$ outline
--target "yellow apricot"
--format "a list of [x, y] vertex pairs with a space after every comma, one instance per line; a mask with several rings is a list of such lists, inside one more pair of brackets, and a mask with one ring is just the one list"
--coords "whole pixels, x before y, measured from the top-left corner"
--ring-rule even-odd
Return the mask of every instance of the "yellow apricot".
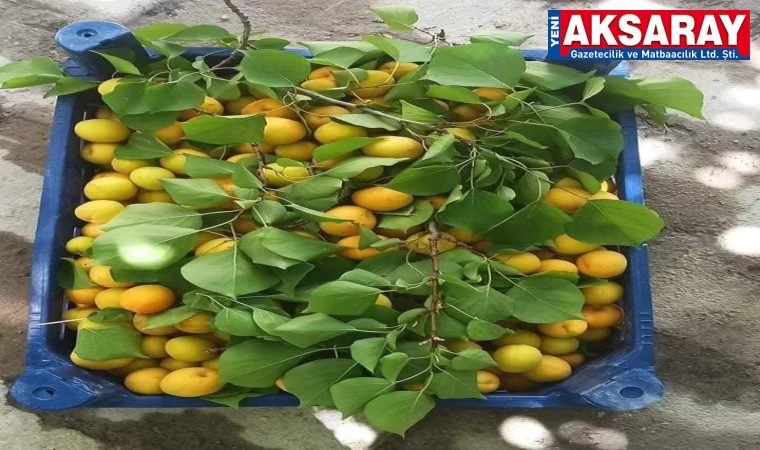
[[162, 359], [159, 364], [159, 367], [161, 367], [171, 371], [174, 371], [185, 368], [197, 367], [201, 364], [197, 362], [190, 362], [180, 361], [173, 358], [168, 357]]
[[586, 204], [588, 198], [591, 194], [583, 189], [573, 188], [557, 188], [555, 187], [548, 190], [544, 197], [544, 201], [549, 204], [558, 208], [568, 214], [572, 214]]
[[[432, 248], [430, 243], [431, 233], [421, 232], [413, 235], [406, 239], [405, 244], [408, 249], [416, 253], [430, 255]], [[438, 237], [437, 246], [438, 254], [444, 253], [452, 250], [456, 248], [456, 239], [451, 235], [445, 232], [441, 232]]]
[[557, 181], [552, 185], [556, 188], [568, 188], [583, 189], [583, 184], [578, 181], [569, 177], [565, 177]]
[[84, 160], [94, 164], [103, 165], [109, 165], [114, 158], [115, 151], [119, 144], [107, 143], [90, 143], [83, 146], [80, 151], [80, 155]]
[[73, 254], [78, 254], [82, 255], [89, 249], [93, 246], [94, 238], [89, 236], [78, 236], [73, 238], [66, 242], [65, 247], [66, 251]]
[[355, 126], [331, 121], [316, 129], [314, 133], [314, 138], [322, 144], [327, 144], [344, 139], [358, 137], [367, 137], [367, 130], [363, 128]]
[[201, 365], [202, 367], [218, 371], [219, 369], [220, 358], [219, 357], [215, 357], [215, 358], [208, 360], [202, 362]]
[[122, 358], [100, 361], [96, 361], [86, 360], [80, 357], [73, 351], [70, 355], [70, 359], [75, 365], [92, 370], [111, 370], [126, 366], [135, 359], [131, 357], [127, 358]]
[[541, 268], [541, 260], [535, 255], [528, 252], [523, 253], [501, 254], [495, 255], [495, 259], [499, 262], [515, 269], [525, 275], [535, 273]]
[[499, 376], [500, 380], [500, 388], [508, 392], [523, 392], [535, 390], [541, 387], [541, 383], [528, 380], [517, 374], [504, 373]]
[[574, 352], [579, 348], [580, 342], [574, 337], [562, 338], [558, 338], [550, 336], [543, 336], [541, 344], [539, 348], [543, 354], [558, 355], [562, 355]]
[[307, 77], [310, 81], [311, 80], [326, 78], [332, 79], [333, 77], [332, 72], [344, 70], [344, 69], [339, 67], [333, 66], [324, 66], [316, 69], [310, 72]]
[[214, 317], [214, 315], [206, 311], [201, 311], [188, 318], [174, 325], [177, 329], [186, 333], [197, 334], [210, 333], [212, 330], [210, 324]]
[[112, 308], [121, 308], [120, 303], [120, 296], [127, 288], [108, 288], [98, 293], [95, 297], [94, 302], [97, 307], [101, 309]]
[[224, 106], [225, 111], [226, 115], [240, 115], [243, 108], [249, 104], [257, 100], [255, 97], [247, 96], [242, 96], [237, 99], [226, 102]]
[[114, 78], [107, 80], [100, 83], [97, 88], [98, 93], [102, 96], [106, 95], [114, 91], [116, 87], [119, 83], [123, 81], [123, 78]]
[[333, 208], [325, 212], [327, 215], [348, 220], [345, 222], [320, 222], [319, 227], [326, 233], [331, 235], [344, 237], [358, 235], [360, 225], [372, 230], [377, 224], [377, 219], [373, 213], [367, 209], [358, 206], [346, 205]]
[[559, 322], [538, 325], [537, 327], [540, 332], [548, 336], [555, 338], [567, 338], [576, 337], [585, 332], [588, 328], [588, 324], [585, 320], [567, 320]]
[[113, 111], [109, 108], [104, 106], [101, 106], [96, 109], [95, 115], [94, 113], [94, 118], [99, 119], [105, 119], [118, 120], [114, 115]]
[[482, 236], [464, 228], [452, 227], [446, 231], [453, 236], [457, 241], [468, 244], [471, 244], [481, 240]]
[[158, 139], [164, 143], [168, 145], [174, 145], [180, 142], [184, 137], [184, 132], [179, 123], [175, 122], [168, 126], [153, 132], [153, 135]]
[[358, 155], [358, 152], [354, 151], [326, 160], [324, 160], [319, 162], [313, 161], [314, 166], [320, 169], [328, 169], [333, 167], [340, 162]]
[[527, 330], [517, 329], [511, 334], [505, 334], [493, 342], [494, 346], [501, 347], [508, 345], [515, 345], [517, 344], [528, 345], [539, 349], [541, 342], [541, 337], [535, 333]]
[[356, 191], [352, 194], [351, 198], [354, 204], [365, 208], [371, 211], [376, 211], [380, 212], [391, 211], [406, 207], [414, 202], [414, 197], [411, 195], [380, 186], [374, 186]]
[[150, 161], [144, 160], [134, 160], [120, 159], [116, 158], [111, 161], [111, 166], [116, 172], [127, 175], [138, 168], [151, 166]]
[[584, 296], [586, 304], [598, 306], [613, 303], [618, 301], [623, 297], [624, 291], [622, 285], [611, 281], [601, 285], [596, 285], [583, 288], [581, 290]]
[[480, 108], [475, 105], [467, 104], [456, 105], [452, 110], [452, 114], [455, 120], [459, 122], [472, 122], [484, 116], [488, 112]]
[[74, 210], [74, 214], [78, 219], [96, 224], [105, 224], [118, 214], [124, 209], [124, 205], [118, 201], [108, 200], [93, 200], [80, 205]]
[[313, 131], [325, 124], [331, 122], [331, 116], [349, 114], [349, 110], [339, 106], [318, 106], [310, 108], [303, 112], [303, 117], [308, 127]]
[[76, 258], [75, 261], [77, 265], [81, 268], [87, 273], [89, 274], [90, 269], [94, 266], [95, 261], [94, 259], [82, 256], [83, 257]]
[[393, 87], [395, 80], [390, 74], [379, 70], [366, 70], [367, 77], [357, 83], [352, 81], [349, 85], [349, 92], [353, 95], [360, 98], [375, 97], [381, 96], [385, 94]]
[[429, 202], [436, 210], [441, 208], [448, 200], [448, 196], [438, 195], [436, 196], [431, 196], [423, 197], [423, 199]]
[[498, 376], [494, 374], [484, 370], [478, 370], [476, 376], [478, 392], [483, 393], [490, 393], [495, 391], [499, 389], [500, 384], [500, 380]]
[[282, 145], [275, 147], [275, 154], [280, 157], [291, 159], [298, 161], [310, 161], [313, 156], [314, 149], [317, 148], [317, 144], [309, 141], [299, 141], [294, 143]]
[[[338, 254], [348, 260], [361, 261], [372, 257], [381, 253], [381, 251], [370, 247], [360, 250], [359, 247], [360, 235], [355, 235], [346, 237], [338, 241], [336, 245], [347, 248]], [[388, 239], [382, 236], [378, 236], [382, 240]], [[385, 251], [394, 250], [392, 248]]]
[[383, 294], [379, 294], [378, 297], [375, 302], [375, 305], [391, 308], [393, 307], [393, 303], [392, 302], [387, 296]]
[[277, 117], [298, 121], [298, 116], [296, 112], [278, 100], [267, 98], [257, 100], [247, 105], [241, 110], [241, 114], [244, 115], [263, 114], [268, 117]]
[[90, 307], [77, 307], [64, 311], [62, 314], [61, 320], [66, 321], [72, 321], [70, 322], [66, 322], [65, 325], [68, 329], [76, 330], [83, 321], [91, 314], [98, 311], [98, 309]]
[[169, 355], [165, 349], [166, 344], [169, 340], [169, 338], [165, 336], [158, 336], [148, 335], [142, 337], [141, 344], [141, 352], [145, 355], [151, 358], [163, 358]]
[[93, 179], [86, 184], [84, 188], [84, 193], [87, 198], [91, 200], [109, 200], [122, 201], [127, 200], [133, 197], [137, 194], [137, 187], [128, 179], [110, 176]]
[[147, 321], [150, 315], [140, 314], [138, 313], [133, 316], [132, 323], [135, 329], [139, 331], [143, 334], [154, 336], [164, 336], [174, 334], [178, 330], [173, 326], [168, 326], [153, 328], [147, 328]]
[[608, 192], [604, 191], [600, 191], [587, 198], [590, 200], [619, 200], [619, 197], [613, 193]]
[[451, 128], [443, 128], [447, 133], [455, 136], [467, 141], [474, 141], [478, 138], [469, 130], [464, 128], [458, 127], [453, 127]]
[[218, 373], [214, 370], [202, 367], [194, 367], [175, 370], [164, 377], [160, 382], [160, 389], [166, 394], [179, 397], [199, 397], [212, 394], [222, 389], [223, 383], [220, 382]]
[[590, 342], [594, 342], [603, 341], [609, 338], [612, 333], [612, 327], [606, 328], [590, 328], [585, 332], [581, 335], [577, 337], [579, 341]]
[[543, 355], [538, 365], [531, 370], [521, 373], [521, 376], [531, 381], [540, 382], [556, 382], [568, 378], [572, 373], [572, 369], [569, 363], [559, 357], [548, 355]]
[[391, 75], [397, 81], [401, 78], [410, 73], [414, 72], [419, 66], [418, 64], [409, 62], [400, 63], [395, 61], [390, 61], [381, 65], [378, 69]]
[[175, 178], [175, 174], [171, 171], [167, 169], [159, 167], [143, 167], [132, 171], [129, 176], [131, 181], [136, 185], [144, 189], [159, 191], [165, 189], [161, 181], [163, 179]]
[[195, 256], [201, 256], [221, 252], [229, 249], [235, 246], [236, 240], [226, 237], [220, 238], [216, 237], [196, 247], [195, 252]]
[[576, 261], [577, 266], [580, 273], [589, 277], [604, 278], [612, 278], [620, 275], [627, 269], [627, 260], [625, 256], [620, 253], [603, 249], [590, 252], [580, 256]]
[[122, 282], [114, 280], [111, 273], [111, 266], [95, 266], [90, 269], [89, 275], [93, 282], [101, 286], [108, 288], [127, 288], [135, 285], [133, 284], [135, 283], [126, 281]]
[[159, 360], [147, 358], [135, 358], [131, 363], [123, 367], [115, 369], [109, 370], [110, 374], [123, 378], [136, 371], [145, 369], [158, 367]]
[[538, 273], [551, 272], [567, 272], [575, 274], [579, 273], [578, 272], [578, 267], [571, 262], [559, 259], [547, 259], [540, 261], [540, 265]]
[[243, 154], [238, 154], [231, 156], [230, 157], [225, 160], [233, 163], [237, 163], [247, 158], [251, 158], [256, 157], [256, 155], [252, 153], [241, 153]]
[[232, 222], [233, 229], [238, 233], [242, 234], [246, 234], [250, 232], [260, 228], [258, 224], [253, 221], [249, 219], [239, 218]]
[[275, 383], [275, 384], [279, 389], [283, 391], [288, 392], [286, 388], [284, 379], [282, 376], [281, 378], [277, 379]]
[[276, 163], [272, 163], [265, 165], [263, 173], [267, 186], [278, 187], [283, 187], [307, 178], [311, 175], [306, 167], [298, 167], [292, 166], [284, 167]]
[[106, 232], [98, 228], [97, 224], [87, 223], [80, 229], [81, 234], [85, 236], [97, 237], [106, 233]]
[[483, 349], [480, 345], [474, 342], [454, 339], [448, 339], [444, 344], [446, 348], [450, 351], [455, 353], [459, 353], [466, 349]]
[[601, 183], [601, 190], [608, 192], [613, 193], [617, 190], [617, 188], [616, 184], [612, 178], [606, 180]]
[[536, 348], [532, 346], [523, 344], [511, 344], [499, 348], [491, 355], [501, 371], [508, 373], [520, 373], [525, 372], [534, 368], [540, 363], [542, 356], [541, 352]]
[[140, 314], [153, 314], [167, 309], [172, 306], [175, 300], [175, 293], [170, 289], [161, 285], [153, 284], [148, 284], [130, 288], [123, 292], [120, 297], [120, 304], [122, 308]]
[[333, 89], [337, 88], [338, 86], [335, 80], [327, 78], [319, 78], [321, 79], [307, 80], [301, 83], [302, 88], [314, 91]]
[[187, 175], [185, 168], [185, 166], [187, 159], [185, 155], [190, 155], [205, 158], [209, 158], [209, 155], [201, 151], [192, 149], [182, 148], [171, 151], [173, 155], [161, 157], [159, 160], [160, 165], [165, 168], [178, 175]]
[[424, 152], [421, 142], [414, 139], [402, 136], [397, 136], [381, 135], [376, 138], [382, 139], [361, 149], [366, 156], [392, 158], [406, 158], [410, 160], [419, 158]]
[[382, 95], [381, 97], [359, 98], [353, 98], [349, 100], [350, 103], [362, 106], [373, 106], [377, 105], [386, 106], [391, 106], [394, 102], [386, 100]]
[[90, 119], [78, 122], [75, 126], [74, 131], [77, 136], [83, 140], [98, 143], [115, 143], [123, 141], [127, 139], [131, 132], [127, 127], [120, 122], [108, 119]]
[[599, 245], [595, 244], [591, 244], [576, 240], [568, 235], [566, 233], [558, 236], [554, 239], [552, 248], [559, 253], [567, 255], [577, 255], [590, 252], [599, 248]]
[[144, 189], [139, 191], [136, 198], [139, 203], [152, 203], [156, 202], [163, 203], [175, 203], [173, 199], [170, 194], [165, 191], [160, 191], [146, 190]]
[[485, 98], [492, 101], [504, 101], [511, 92], [506, 89], [501, 89], [480, 87], [473, 89], [473, 92], [480, 97]]
[[567, 354], [563, 355], [558, 355], [558, 357], [565, 361], [573, 368], [575, 368], [581, 365], [586, 361], [586, 357], [583, 353], [577, 352]]
[[612, 304], [599, 306], [585, 305], [581, 312], [588, 323], [588, 328], [608, 328], [613, 327], [621, 323], [624, 315], [623, 311], [619, 306]]
[[124, 381], [125, 387], [129, 390], [135, 393], [145, 395], [159, 395], [163, 393], [160, 384], [165, 377], [171, 373], [169, 370], [159, 367], [140, 369], [127, 375]]
[[165, 349], [169, 356], [180, 361], [193, 362], [200, 362], [214, 358], [215, 354], [210, 351], [216, 344], [206, 339], [194, 336], [181, 336], [170, 339], [166, 344]]
[[301, 122], [284, 118], [267, 116], [264, 131], [264, 144], [274, 145], [273, 146], [289, 144], [303, 139], [307, 133], [306, 127]]
[[375, 167], [371, 167], [365, 170], [350, 179], [356, 182], [367, 183], [373, 181], [380, 177], [384, 172], [384, 168], [381, 166], [377, 166]]

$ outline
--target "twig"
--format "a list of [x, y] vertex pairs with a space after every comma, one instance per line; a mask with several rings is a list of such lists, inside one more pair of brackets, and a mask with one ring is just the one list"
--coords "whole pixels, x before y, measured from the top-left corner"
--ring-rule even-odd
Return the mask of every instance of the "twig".
[[440, 235], [436, 221], [429, 221], [428, 228], [430, 234], [429, 241], [430, 251], [430, 255], [432, 266], [432, 272], [430, 276], [430, 280], [432, 284], [432, 300], [429, 309], [431, 329], [429, 339], [431, 347], [431, 351], [435, 350], [442, 339], [438, 337], [437, 316], [438, 312], [443, 308], [443, 304], [440, 292], [440, 268], [438, 244]]
[[239, 9], [237, 5], [234, 4], [232, 0], [222, 0], [227, 7], [238, 17], [243, 27], [243, 29], [237, 49], [233, 50], [229, 56], [225, 59], [211, 68], [212, 71], [218, 69], [226, 67], [230, 63], [237, 57], [237, 52], [246, 49], [248, 46], [248, 42], [252, 26], [249, 17]]
[[264, 175], [265, 164], [263, 155], [260, 149], [257, 144], [251, 144], [257, 159], [257, 176], [261, 182], [265, 185], [267, 181]]
[[[413, 121], [401, 118], [376, 110], [351, 103], [331, 98], [310, 90], [297, 86], [292, 86], [296, 91], [313, 99], [317, 99], [340, 106], [352, 111], [359, 111], [400, 122], [419, 126], [431, 129], [439, 129], [439, 126], [428, 123]], [[445, 124], [440, 124], [444, 127], [445, 127]]]

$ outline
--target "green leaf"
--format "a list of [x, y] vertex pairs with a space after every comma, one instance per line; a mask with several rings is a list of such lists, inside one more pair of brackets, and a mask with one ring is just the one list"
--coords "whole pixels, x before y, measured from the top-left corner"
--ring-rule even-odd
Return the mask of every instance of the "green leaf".
[[195, 247], [197, 230], [193, 229], [163, 225], [152, 225], [142, 224], [113, 230], [96, 238], [92, 250], [92, 254], [97, 263], [118, 268], [144, 270], [156, 270], [166, 267], [179, 260]]
[[251, 309], [233, 308], [223, 308], [214, 318], [213, 324], [215, 329], [233, 336], [258, 336], [262, 335], [262, 331], [255, 323], [253, 317], [253, 313]]
[[280, 50], [286, 47], [291, 42], [285, 39], [279, 38], [264, 38], [251, 41], [250, 40], [250, 44], [254, 47], [260, 49], [269, 49]]
[[526, 68], [522, 80], [528, 83], [551, 91], [561, 89], [585, 82], [589, 78], [594, 75], [592, 72], [584, 73], [572, 68], [541, 61], [527, 61]]
[[467, 325], [467, 334], [470, 339], [474, 341], [493, 340], [497, 339], [503, 335], [511, 331], [498, 325], [480, 320], [472, 320]]
[[[444, 275], [441, 277], [445, 282], [443, 285], [443, 291], [447, 298], [447, 302], [453, 309], [461, 311], [470, 317], [474, 317], [485, 321], [492, 322], [505, 319], [511, 316], [513, 312], [513, 299], [487, 286], [477, 287], [473, 286], [450, 275]], [[451, 315], [457, 315], [453, 311]]]
[[219, 373], [221, 381], [239, 386], [258, 388], [268, 387], [274, 385], [275, 381], [284, 375], [288, 370], [297, 365], [307, 356], [317, 352], [313, 349], [303, 349], [279, 342], [267, 341], [259, 339], [251, 339], [229, 347], [222, 353], [219, 363]]
[[275, 387], [272, 392], [263, 392], [249, 391], [248, 389], [230, 385], [220, 391], [213, 394], [201, 397], [203, 399], [210, 402], [234, 408], [238, 408], [241, 402], [249, 398], [254, 398], [277, 393], [279, 390]]
[[96, 323], [119, 323], [130, 322], [133, 316], [132, 312], [123, 309], [115, 308], [106, 308], [106, 309], [95, 312], [87, 316], [88, 321]]
[[444, 118], [433, 112], [417, 106], [403, 100], [401, 100], [402, 114], [403, 119], [415, 122], [430, 123], [439, 123], [444, 121]]
[[386, 158], [363, 156], [358, 156], [340, 162], [323, 174], [330, 177], [343, 179], [355, 176], [367, 169], [380, 166], [391, 166], [408, 160], [405, 158]]
[[651, 104], [644, 104], [640, 106], [643, 110], [647, 112], [649, 119], [653, 121], [660, 126], [664, 126], [669, 121], [669, 115], [664, 107], [659, 105]]
[[514, 208], [507, 200], [493, 193], [477, 189], [471, 189], [461, 200], [448, 204], [445, 210], [438, 213], [437, 218], [444, 224], [469, 230], [475, 233], [485, 232], [497, 222], [509, 216], [514, 212]]
[[583, 295], [574, 284], [561, 278], [549, 277], [529, 277], [518, 282], [507, 292], [514, 302], [514, 317], [527, 323], [551, 323], [574, 319], [584, 319], [581, 310], [584, 303]]
[[604, 77], [592, 77], [587, 80], [584, 88], [582, 101], [584, 101], [598, 94], [604, 90], [605, 85], [606, 81]]
[[397, 62], [426, 62], [430, 60], [431, 54], [431, 48], [409, 41], [374, 35], [366, 35], [361, 38], [371, 44], [390, 56]]
[[351, 357], [369, 371], [374, 372], [379, 360], [382, 356], [387, 344], [385, 338], [381, 337], [375, 338], [368, 338], [355, 341], [350, 346]]
[[292, 210], [297, 216], [310, 221], [319, 223], [324, 222], [329, 222], [338, 223], [348, 221], [347, 219], [343, 219], [333, 216], [328, 215], [325, 213], [308, 208], [293, 204], [291, 204], [287, 207]]
[[309, 177], [309, 178], [287, 186], [279, 190], [279, 195], [289, 201], [304, 207], [321, 211], [324, 211], [337, 203], [337, 196], [342, 186], [342, 180], [329, 177]]
[[160, 328], [175, 325], [195, 315], [198, 311], [198, 309], [185, 305], [182, 305], [178, 307], [165, 310], [155, 314], [151, 314], [147, 319], [145, 329], [151, 329]]
[[361, 315], [373, 305], [382, 291], [374, 287], [365, 286], [347, 281], [334, 281], [322, 285], [316, 288], [311, 294], [309, 298], [309, 311], [338, 315]]
[[527, 170], [521, 178], [512, 186], [516, 194], [515, 201], [519, 204], [527, 205], [542, 199], [545, 193], [550, 189], [551, 185], [548, 177], [545, 173], [535, 170]]
[[407, 6], [387, 6], [381, 7], [370, 8], [386, 25], [390, 31], [413, 31], [415, 25], [419, 18], [414, 8]]
[[195, 179], [162, 179], [161, 181], [165, 189], [176, 203], [187, 206], [206, 207], [216, 206], [228, 200], [226, 192], [215, 182], [209, 180]]
[[467, 348], [458, 353], [458, 355], [452, 359], [452, 368], [456, 370], [478, 370], [496, 366], [497, 365], [488, 352], [475, 348]]
[[285, 374], [284, 381], [289, 392], [299, 398], [301, 407], [310, 406], [322, 406], [329, 407], [335, 405], [330, 394], [330, 388], [345, 378], [351, 378], [359, 372], [357, 363], [349, 359], [324, 359], [306, 363], [290, 370]]
[[181, 29], [170, 35], [161, 37], [166, 41], [189, 42], [197, 42], [220, 41], [224, 39], [235, 37], [226, 30], [218, 26], [210, 25], [197, 25], [193, 26], [188, 26]]
[[331, 120], [364, 128], [375, 129], [383, 129], [391, 131], [396, 131], [401, 129], [401, 125], [398, 121], [370, 114], [358, 113], [353, 113], [349, 114], [344, 114], [331, 117]]
[[403, 436], [408, 429], [421, 420], [435, 407], [435, 402], [431, 396], [422, 392], [397, 391], [381, 395], [369, 401], [364, 409], [364, 415], [371, 425], [380, 429]]
[[44, 98], [50, 98], [48, 97], [67, 95], [89, 90], [95, 88], [100, 83], [91, 81], [86, 81], [75, 77], [63, 76], [55, 81], [55, 86], [47, 92], [45, 93]]
[[55, 61], [48, 57], [36, 57], [30, 60], [24, 61], [13, 62], [0, 66], [0, 88], [5, 89], [27, 87], [55, 83], [64, 76]]
[[172, 150], [154, 136], [143, 133], [133, 133], [130, 137], [128, 143], [120, 145], [115, 152], [116, 159], [153, 159], [173, 155]]
[[271, 228], [261, 228], [245, 235], [240, 242], [240, 248], [254, 258], [254, 253], [249, 246], [256, 242], [260, 242], [263, 247], [272, 252], [278, 255], [300, 261], [307, 262], [320, 259], [340, 252], [344, 249], [337, 245], [318, 240], [312, 239], [282, 230], [269, 227]]
[[445, 399], [460, 399], [467, 398], [486, 399], [478, 390], [477, 385], [477, 371], [471, 370], [456, 370], [448, 369], [434, 375], [430, 386], [438, 398]]
[[440, 337], [448, 339], [459, 339], [466, 340], [467, 338], [466, 328], [465, 324], [443, 311], [437, 318], [438, 334]]
[[361, 250], [363, 250], [371, 246], [371, 245], [381, 241], [379, 236], [377, 235], [369, 229], [365, 227], [360, 225], [360, 238], [358, 248]]
[[[246, 51], [240, 67], [247, 81], [270, 87], [290, 87], [299, 84], [306, 79], [311, 69], [309, 62], [305, 57], [294, 53], [268, 49]], [[255, 142], [253, 141], [240, 141], [244, 142]]]
[[430, 85], [431, 83], [427, 81], [422, 81], [422, 79], [427, 72], [428, 64], [424, 64], [416, 69], [416, 70], [403, 76], [389, 91], [384, 98], [387, 100], [394, 100], [403, 98], [410, 99], [416, 99], [424, 97], [426, 87]]
[[197, 212], [175, 204], [165, 203], [151, 203], [129, 205], [116, 216], [105, 224], [98, 226], [102, 231], [109, 231], [114, 229], [137, 225], [165, 225], [193, 229], [200, 229], [202, 225], [202, 220], [201, 215]]
[[186, 139], [218, 145], [261, 142], [264, 136], [265, 116], [260, 114], [244, 116], [214, 116], [204, 115], [196, 117], [186, 122], [181, 123]]
[[414, 208], [409, 216], [396, 215], [383, 215], [378, 226], [384, 229], [404, 231], [408, 230], [413, 227], [423, 223], [430, 219], [435, 211], [432, 205], [427, 200], [417, 200], [414, 204]]
[[501, 33], [479, 35], [471, 35], [469, 40], [473, 43], [491, 43], [512, 46], [519, 46], [535, 35], [516, 32], [503, 32]]
[[337, 47], [320, 53], [311, 59], [311, 64], [318, 64], [335, 66], [343, 68], [349, 68], [366, 54], [366, 52], [356, 48], [348, 47]]
[[664, 222], [654, 211], [643, 205], [635, 203], [617, 200], [590, 200], [572, 216], [572, 220], [567, 226], [566, 231], [571, 237], [585, 242], [603, 245], [613, 245], [638, 246], [657, 235], [664, 226]]
[[196, 257], [190, 262], [182, 267], [181, 274], [191, 283], [199, 287], [231, 297], [236, 297], [247, 294], [259, 292], [274, 286], [279, 281], [264, 267], [255, 265], [236, 248], [232, 248], [224, 251]]
[[235, 164], [232, 173], [232, 181], [238, 188], [245, 189], [259, 189], [263, 187], [262, 183], [252, 171], [250, 167], [244, 164]]
[[131, 62], [125, 59], [112, 55], [102, 52], [92, 50], [92, 52], [97, 54], [104, 58], [113, 66], [117, 73], [120, 73], [136, 75], [141, 75], [141, 70]]
[[521, 249], [533, 245], [540, 244], [563, 233], [566, 225], [570, 221], [570, 217], [560, 210], [542, 201], [538, 201], [528, 205], [495, 225], [485, 232], [487, 239], [493, 243], [509, 245], [516, 249]]
[[170, 23], [155, 23], [150, 25], [133, 29], [132, 32], [135, 36], [148, 40], [158, 40], [174, 34], [189, 27], [185, 25]]
[[297, 43], [307, 48], [316, 57], [320, 57], [324, 53], [337, 48], [351, 48], [359, 50], [366, 53], [374, 50], [373, 46], [365, 42], [359, 41], [334, 41], [302, 41]]
[[251, 208], [254, 220], [261, 225], [268, 226], [276, 224], [284, 220], [287, 216], [288, 212], [282, 204], [276, 201], [270, 200], [263, 200], [254, 204]]
[[177, 82], [165, 83], [149, 86], [145, 90], [145, 103], [148, 107], [148, 112], [153, 113], [167, 111], [179, 111], [193, 108], [202, 104], [206, 96], [205, 90], [190, 81], [181, 81]]
[[142, 334], [133, 328], [122, 324], [113, 324], [102, 327], [94, 328], [80, 328], [76, 334], [76, 341], [74, 352], [83, 359], [93, 361], [104, 361], [112, 359], [133, 357], [146, 358], [140, 351]]
[[343, 380], [333, 385], [329, 390], [335, 405], [341, 412], [344, 418], [352, 415], [360, 411], [362, 407], [370, 400], [385, 392], [393, 390], [393, 385], [388, 381], [380, 378], [368, 377], [360, 377]]
[[287, 342], [302, 348], [308, 347], [313, 345], [356, 330], [353, 326], [347, 324], [322, 313], [315, 313], [297, 317], [279, 326], [275, 330], [277, 335]]
[[237, 168], [242, 165], [222, 160], [192, 155], [185, 155], [185, 170], [190, 177], [197, 178], [216, 178], [231, 177]]
[[448, 192], [455, 188], [460, 183], [460, 177], [459, 173], [454, 166], [435, 165], [423, 167], [410, 168], [403, 171], [384, 187], [414, 195], [433, 195]]
[[374, 143], [378, 141], [378, 138], [360, 137], [350, 138], [340, 140], [317, 147], [314, 151], [314, 161], [321, 162], [349, 153]]
[[388, 380], [393, 383], [395, 383], [399, 375], [410, 359], [409, 355], [401, 352], [395, 352], [380, 358], [378, 365], [381, 374]]
[[610, 119], [586, 117], [578, 117], [563, 122], [556, 126], [565, 141], [576, 157], [590, 162], [594, 164], [601, 163], [609, 159], [616, 161], [624, 145], [622, 133], [620, 125]]
[[97, 285], [92, 282], [83, 268], [78, 265], [74, 259], [70, 258], [59, 258], [63, 263], [59, 266], [57, 282], [60, 287], [64, 289], [86, 289]]
[[126, 126], [140, 132], [151, 133], [175, 123], [176, 119], [177, 113], [173, 111], [166, 111], [166, 112], [120, 115], [119, 120]]
[[233, 304], [230, 299], [224, 296], [214, 293], [202, 290], [193, 290], [184, 294], [182, 298], [182, 303], [198, 310], [202, 310], [216, 313]]
[[450, 85], [470, 87], [477, 87], [510, 88], [515, 86], [525, 71], [525, 60], [519, 51], [498, 44], [484, 43], [476, 43], [437, 49], [431, 60], [425, 79], [430, 80], [442, 85]]
[[277, 336], [276, 328], [290, 320], [289, 317], [264, 309], [258, 308], [253, 309], [253, 319], [256, 325], [262, 329], [266, 333], [273, 336]]
[[634, 81], [642, 91], [646, 102], [681, 111], [698, 119], [704, 119], [702, 111], [704, 98], [703, 93], [691, 82], [682, 78], [674, 77], [657, 80], [643, 79]]
[[426, 96], [463, 103], [468, 103], [475, 104], [484, 102], [479, 96], [469, 89], [458, 86], [449, 86], [431, 85], [426, 92]]

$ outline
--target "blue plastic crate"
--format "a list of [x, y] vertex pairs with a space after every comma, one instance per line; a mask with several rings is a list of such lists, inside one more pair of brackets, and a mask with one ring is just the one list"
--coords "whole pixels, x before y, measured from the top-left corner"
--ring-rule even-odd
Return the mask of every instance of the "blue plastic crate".
[[[63, 244], [74, 235], [78, 223], [72, 211], [82, 202], [82, 189], [92, 169], [79, 156], [80, 141], [73, 133], [74, 125], [87, 116], [97, 101], [96, 94], [90, 92], [59, 97], [52, 125], [32, 264], [26, 365], [24, 373], [12, 385], [11, 394], [21, 406], [36, 410], [63, 410], [80, 407], [166, 408], [175, 407], [214, 407], [218, 405], [199, 399], [189, 399], [167, 396], [144, 396], [133, 394], [124, 388], [121, 380], [102, 372], [90, 371], [71, 364], [68, 358], [74, 343], [74, 332], [61, 325], [39, 325], [60, 320], [67, 303], [56, 281], [60, 258], [66, 255]], [[613, 410], [631, 410], [645, 407], [659, 400], [664, 392], [663, 384], [654, 375], [653, 319], [646, 247], [624, 249], [630, 264], [622, 280], [626, 293], [622, 305], [625, 311], [625, 323], [615, 337], [615, 350], [582, 366], [568, 379], [535, 392], [515, 394], [497, 393], [486, 395], [487, 400], [438, 400], [439, 406], [505, 408], [592, 407]], [[105, 22], [84, 22], [64, 28], [58, 35], [59, 44], [72, 56], [64, 68], [68, 75], [97, 79], [100, 74], [111, 72], [88, 51], [95, 48], [134, 46], [136, 41], [126, 28]], [[616, 115], [623, 128], [625, 145], [616, 177], [620, 198], [643, 204], [643, 187], [637, 143], [636, 118], [632, 111]], [[241, 406], [297, 406], [298, 400], [288, 393], [244, 400]], [[609, 74], [619, 76], [628, 76], [628, 65], [622, 62]], [[544, 59], [545, 51], [524, 51], [526, 58], [536, 60]], [[192, 49], [188, 56], [192, 58], [214, 49]]]

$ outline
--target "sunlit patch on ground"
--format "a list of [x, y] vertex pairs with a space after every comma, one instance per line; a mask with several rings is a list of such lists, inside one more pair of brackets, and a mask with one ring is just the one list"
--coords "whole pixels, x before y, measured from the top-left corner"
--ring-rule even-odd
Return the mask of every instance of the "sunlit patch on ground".
[[675, 161], [680, 155], [680, 149], [672, 143], [653, 138], [640, 138], [639, 143], [639, 154], [642, 167], [647, 167], [652, 165], [655, 163], [665, 161]]
[[712, 166], [707, 166], [698, 168], [694, 171], [694, 175], [697, 181], [706, 186], [717, 189], [735, 189], [743, 184], [743, 177], [737, 172], [728, 168]]
[[364, 424], [358, 422], [352, 418], [342, 419], [340, 411], [332, 410], [322, 410], [314, 412], [314, 417], [318, 419], [326, 428], [332, 431], [336, 439], [343, 445], [352, 450], [361, 450], [369, 448], [375, 441], [377, 437], [377, 433], [370, 427]]
[[508, 443], [525, 450], [540, 450], [549, 448], [554, 445], [555, 441], [553, 434], [539, 421], [533, 418], [524, 416], [515, 416], [507, 419], [500, 425], [499, 432], [502, 438]]
[[720, 236], [719, 241], [721, 247], [735, 254], [750, 256], [760, 256], [760, 227], [752, 226], [740, 226], [729, 229]]
[[567, 441], [576, 444], [587, 445], [596, 450], [624, 450], [628, 448], [628, 440], [626, 436], [623, 432], [609, 428], [600, 427], [583, 421], [570, 421], [561, 425], [557, 431], [558, 435]]
[[[760, 173], [760, 155], [746, 151], [728, 151], [721, 156], [719, 160], [724, 166], [743, 175], [752, 175]], [[760, 105], [760, 100], [758, 104]]]

